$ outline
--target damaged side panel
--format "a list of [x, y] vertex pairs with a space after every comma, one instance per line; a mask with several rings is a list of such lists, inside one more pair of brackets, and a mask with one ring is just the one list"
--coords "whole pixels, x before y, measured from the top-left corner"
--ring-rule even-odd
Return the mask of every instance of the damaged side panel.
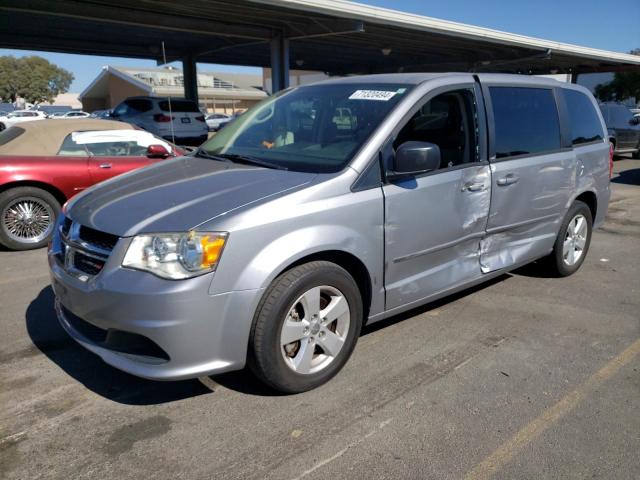
[[509, 267], [522, 262], [542, 257], [551, 251], [568, 204], [575, 190], [576, 178], [575, 158], [573, 151], [563, 151], [554, 153], [502, 161], [492, 164], [493, 187], [486, 236], [481, 242], [480, 248], [481, 254], [480, 263], [483, 273]]
[[541, 257], [550, 252], [556, 237], [556, 232], [559, 228], [561, 218], [544, 222], [525, 225], [506, 232], [495, 232], [482, 239], [480, 243], [480, 266], [482, 273], [487, 273]]

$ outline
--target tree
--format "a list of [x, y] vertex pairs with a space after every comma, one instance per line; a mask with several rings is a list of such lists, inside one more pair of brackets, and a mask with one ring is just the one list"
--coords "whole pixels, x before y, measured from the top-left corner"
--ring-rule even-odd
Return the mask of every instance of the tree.
[[[635, 98], [636, 101], [640, 101], [640, 72], [617, 72], [611, 82], [597, 85], [595, 88], [595, 94], [597, 98], [603, 101], [613, 101], [611, 100], [621, 101], [630, 98]], [[628, 53], [636, 55], [640, 55], [640, 49], [635, 49]]]
[[24, 98], [27, 102], [36, 103], [46, 101], [50, 102], [59, 94], [67, 92], [74, 78], [72, 73], [53, 64], [41, 57], [31, 56], [17, 58], [13, 56], [1, 56], [0, 61], [0, 97], [5, 101], [15, 102], [18, 96]]

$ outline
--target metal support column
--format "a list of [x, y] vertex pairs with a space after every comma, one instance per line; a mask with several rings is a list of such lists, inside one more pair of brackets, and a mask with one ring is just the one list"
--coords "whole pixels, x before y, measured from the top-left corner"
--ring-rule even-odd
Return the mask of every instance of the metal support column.
[[182, 58], [183, 72], [184, 90], [185, 98], [198, 102], [197, 66], [194, 55], [188, 55]]
[[272, 94], [289, 87], [289, 40], [280, 35], [279, 35], [271, 39], [271, 65], [272, 87]]
[[577, 70], [573, 70], [571, 74], [571, 83], [573, 84], [577, 84], [577, 81], [579, 73]]

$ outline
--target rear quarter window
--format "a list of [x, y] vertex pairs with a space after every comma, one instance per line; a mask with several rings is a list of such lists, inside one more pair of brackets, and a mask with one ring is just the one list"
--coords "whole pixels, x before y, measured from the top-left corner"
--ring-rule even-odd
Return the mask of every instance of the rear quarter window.
[[504, 158], [514, 156], [548, 152], [560, 149], [561, 145], [560, 126], [558, 113], [554, 95], [552, 89], [523, 87], [489, 87], [493, 110], [495, 133], [495, 150], [496, 158]]
[[136, 112], [143, 113], [152, 110], [152, 105], [151, 101], [144, 99], [130, 99], [125, 102], [128, 107], [132, 112]]
[[[171, 100], [171, 111], [178, 113], [200, 113], [198, 106], [195, 102], [190, 101], [178, 100]], [[170, 112], [169, 101], [160, 101], [159, 104], [160, 109], [166, 112]]]
[[76, 143], [73, 138], [73, 134], [68, 134], [65, 138], [57, 154], [57, 155], [62, 156], [87, 156], [87, 152], [84, 146]]
[[562, 94], [564, 98], [568, 114], [570, 124], [571, 140], [573, 145], [578, 145], [603, 140], [604, 136], [604, 132], [594, 104], [588, 96], [581, 92], [567, 89], [563, 89]]

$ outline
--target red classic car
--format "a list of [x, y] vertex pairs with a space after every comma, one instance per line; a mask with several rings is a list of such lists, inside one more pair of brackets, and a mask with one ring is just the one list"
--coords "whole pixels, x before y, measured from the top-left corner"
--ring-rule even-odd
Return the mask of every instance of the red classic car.
[[185, 152], [166, 141], [127, 123], [103, 120], [83, 119], [62, 121], [46, 120], [19, 124], [0, 132], [0, 243], [9, 249], [22, 250], [37, 248], [46, 245], [53, 231], [62, 204], [77, 193], [97, 183], [118, 175]]

